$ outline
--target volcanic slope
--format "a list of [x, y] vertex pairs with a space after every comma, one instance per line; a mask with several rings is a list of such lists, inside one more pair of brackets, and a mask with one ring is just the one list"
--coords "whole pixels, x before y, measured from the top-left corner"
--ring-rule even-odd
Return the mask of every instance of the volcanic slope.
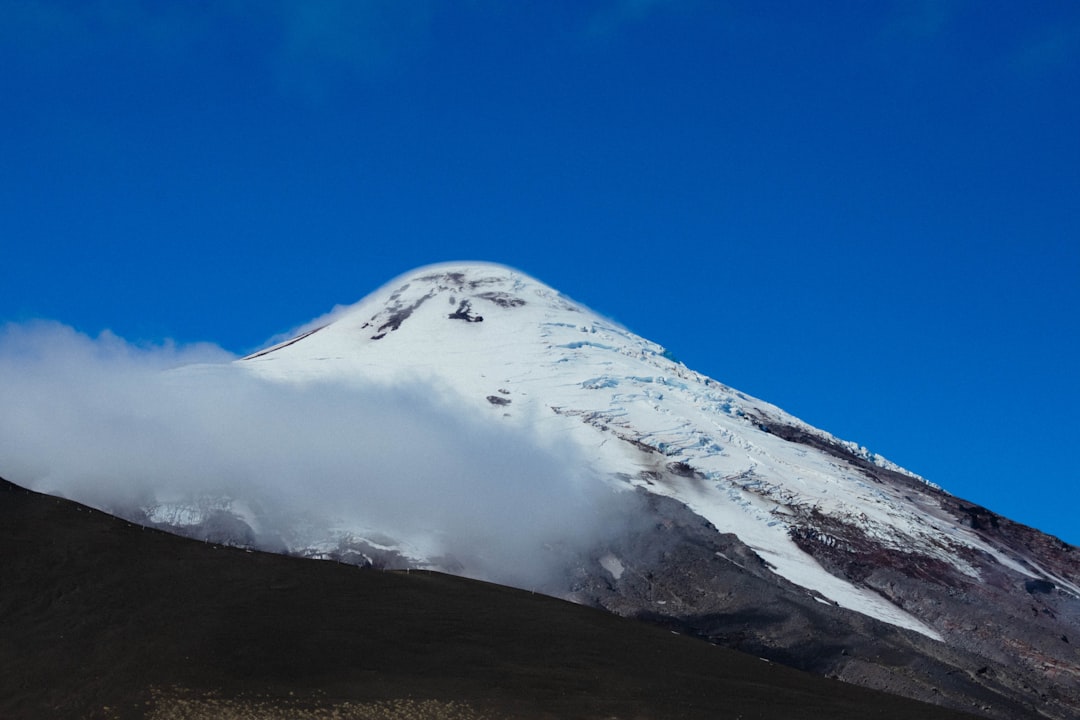
[[0, 716], [10, 720], [56, 718], [349, 718], [480, 720], [486, 718], [775, 718], [960, 720], [971, 716], [813, 676], [697, 640], [541, 595], [432, 572], [383, 572], [214, 545], [140, 527], [73, 502], [28, 491], [0, 479]]

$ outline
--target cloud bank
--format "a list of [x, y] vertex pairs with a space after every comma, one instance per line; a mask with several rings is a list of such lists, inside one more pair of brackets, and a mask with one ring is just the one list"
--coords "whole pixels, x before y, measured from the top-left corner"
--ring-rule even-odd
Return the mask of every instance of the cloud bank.
[[107, 333], [93, 339], [56, 323], [36, 323], [0, 328], [0, 476], [36, 490], [62, 495], [111, 512], [133, 516], [150, 508], [225, 508], [249, 525], [254, 543], [267, 550], [295, 549], [329, 538], [329, 531], [361, 533], [364, 537], [389, 537], [425, 554], [451, 557], [463, 574], [524, 587], [540, 588], [558, 584], [566, 559], [588, 551], [620, 531], [634, 513], [634, 495], [615, 492], [598, 479], [573, 451], [544, 445], [529, 428], [507, 427], [492, 418], [470, 417], [438, 388], [415, 383], [405, 387], [281, 383], [256, 378], [231, 363], [232, 356], [213, 346], [135, 346]]

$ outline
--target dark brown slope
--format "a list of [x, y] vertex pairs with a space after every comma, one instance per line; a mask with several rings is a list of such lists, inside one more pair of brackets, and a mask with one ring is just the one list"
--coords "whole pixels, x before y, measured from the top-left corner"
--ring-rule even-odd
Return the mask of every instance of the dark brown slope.
[[815, 677], [657, 628], [543, 596], [439, 574], [380, 572], [209, 545], [142, 528], [67, 501], [33, 493], [0, 480], [0, 718], [54, 717], [187, 718], [203, 717], [684, 718], [961, 718], [970, 716]]

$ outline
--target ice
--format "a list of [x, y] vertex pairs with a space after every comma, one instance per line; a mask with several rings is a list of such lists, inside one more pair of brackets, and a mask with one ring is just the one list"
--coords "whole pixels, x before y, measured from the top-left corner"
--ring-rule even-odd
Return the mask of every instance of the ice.
[[624, 571], [624, 565], [617, 557], [609, 553], [600, 558], [599, 563], [606, 571], [612, 575], [613, 579], [617, 581], [621, 578]]

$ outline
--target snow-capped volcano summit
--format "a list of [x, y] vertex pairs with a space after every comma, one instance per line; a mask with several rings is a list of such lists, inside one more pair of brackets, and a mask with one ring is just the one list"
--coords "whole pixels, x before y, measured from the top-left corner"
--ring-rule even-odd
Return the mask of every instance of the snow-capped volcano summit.
[[[240, 360], [240, 365], [262, 376], [290, 382], [313, 380], [404, 382], [420, 377], [452, 391], [480, 411], [528, 422], [536, 430], [585, 452], [593, 465], [623, 482], [682, 501], [723, 532], [734, 532], [786, 578], [842, 605], [935, 636], [936, 632], [876, 595], [832, 576], [796, 544], [790, 532], [812, 510], [853, 519], [890, 549], [944, 557], [953, 543], [983, 544], [952, 525], [928, 514], [904, 495], [918, 494], [924, 484], [915, 477], [902, 487], [885, 486], [868, 478], [866, 469], [846, 463], [821, 449], [784, 440], [769, 427], [790, 428], [880, 467], [900, 470], [882, 458], [810, 427], [775, 407], [735, 391], [672, 360], [662, 347], [639, 337], [518, 271], [492, 264], [444, 264], [423, 268], [398, 278], [355, 305], [338, 310], [291, 339]], [[955, 560], [967, 574], [974, 572], [959, 558]]]
[[[864, 448], [810, 426], [776, 407], [687, 368], [663, 349], [516, 270], [483, 262], [428, 266], [399, 277], [354, 305], [338, 308], [284, 341], [224, 366], [187, 366], [171, 373], [168, 381], [186, 391], [206, 383], [232, 393], [229, 403], [209, 403], [224, 418], [200, 417], [197, 437], [210, 436], [199, 453], [237, 445], [268, 446], [256, 437], [271, 428], [282, 446], [220, 464], [242, 490], [214, 490], [213, 477], [196, 493], [159, 493], [116, 511], [138, 521], [205, 538], [375, 566], [434, 568], [518, 585], [534, 582], [517, 568], [538, 562], [560, 579], [539, 589], [625, 614], [667, 623], [675, 628], [810, 670], [1003, 718], [1030, 716], [1033, 696], [1043, 717], [1067, 718], [1080, 706], [1080, 657], [1068, 638], [1080, 638], [1080, 558], [1073, 547], [960, 499]], [[285, 415], [292, 404], [305, 404], [317, 425]], [[258, 406], [246, 415], [228, 415], [228, 404]], [[402, 403], [413, 412], [406, 424], [398, 423]], [[198, 452], [186, 473], [202, 472]], [[233, 390], [257, 386], [253, 396]], [[351, 412], [363, 405], [362, 423]]]
[[[904, 630], [898, 636], [876, 631], [876, 641], [952, 668], [963, 653], [974, 679], [942, 681], [954, 670], [925, 671], [932, 680], [882, 673], [879, 663], [834, 655], [827, 663], [836, 675], [918, 696], [966, 706], [974, 684], [988, 699], [982, 710], [1015, 707], [1001, 701], [1020, 680], [1003, 676], [1019, 668], [1030, 688], [1034, 677], [1051, 676], [1047, 715], [1071, 712], [1059, 686], [1077, 688], [1080, 667], [1060, 628], [1080, 623], [1080, 564], [1069, 546], [961, 500], [862, 447], [812, 427], [779, 409], [683, 366], [663, 348], [602, 317], [522, 272], [489, 263], [452, 263], [426, 267], [401, 276], [354, 305], [337, 309], [290, 339], [237, 361], [247, 373], [292, 386], [323, 382], [435, 387], [447, 395], [461, 414], [524, 429], [548, 446], [587, 463], [595, 482], [646, 498], [656, 525], [628, 540], [607, 540], [568, 569], [571, 597], [628, 614], [661, 618], [720, 641], [738, 637], [762, 653], [807, 642], [736, 621], [763, 603], [773, 608], [775, 592], [813, 634], [853, 612]], [[407, 562], [439, 568], [440, 559], [417, 556], [415, 542]], [[383, 547], [410, 544], [386, 528]], [[921, 637], [947, 643], [948, 651], [929, 650]], [[830, 642], [819, 637], [811, 643], [824, 658]]]
[[[395, 383], [421, 377], [453, 392], [477, 410], [527, 423], [553, 440], [583, 451], [594, 467], [628, 485], [677, 499], [723, 532], [734, 532], [780, 575], [834, 603], [938, 638], [938, 632], [879, 595], [829, 573], [803, 548], [807, 542], [833, 544], [839, 540], [811, 526], [818, 515], [852, 526], [886, 552], [948, 564], [973, 579], [979, 573], [967, 558], [973, 553], [987, 554], [1023, 574], [1038, 578], [1048, 573], [1005, 555], [936, 507], [934, 486], [865, 449], [813, 428], [772, 405], [743, 394], [675, 362], [664, 349], [603, 318], [523, 273], [494, 264], [454, 263], [426, 267], [400, 277], [351, 307], [341, 308], [295, 337], [239, 361], [242, 366], [262, 376], [290, 382], [324, 379]], [[1080, 589], [1060, 577], [1054, 580], [1080, 595]], [[892, 482], [882, 482], [878, 469], [891, 471]]]

